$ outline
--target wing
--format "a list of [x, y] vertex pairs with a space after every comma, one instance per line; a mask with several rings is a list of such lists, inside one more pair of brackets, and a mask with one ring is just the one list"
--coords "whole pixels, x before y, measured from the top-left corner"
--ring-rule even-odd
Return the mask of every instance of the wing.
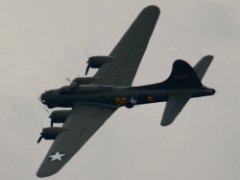
[[138, 16], [124, 35], [115, 47], [110, 54], [110, 56], [115, 58], [115, 60], [105, 63], [98, 71], [95, 75], [95, 77], [99, 77], [104, 80], [97, 82], [98, 83], [112, 85], [122, 85], [126, 86], [131, 84], [137, 71], [138, 67], [143, 56], [148, 43], [153, 31], [160, 12], [159, 8], [155, 6], [149, 6], [142, 10], [142, 11]]
[[59, 134], [54, 142], [51, 147], [41, 165], [37, 173], [37, 177], [46, 177], [51, 175], [59, 171], [73, 156], [84, 144], [98, 129], [111, 115], [115, 110], [114, 108], [105, 107], [101, 107], [93, 105], [75, 105], [72, 110], [72, 114], [68, 118], [62, 128], [66, 130]]
[[161, 123], [162, 126], [166, 126], [171, 124], [174, 120], [176, 117], [180, 112], [188, 101], [192, 96], [193, 93], [191, 92], [187, 92], [185, 93], [181, 92], [179, 93], [175, 93], [171, 95], [170, 95], [165, 108], [163, 116]]

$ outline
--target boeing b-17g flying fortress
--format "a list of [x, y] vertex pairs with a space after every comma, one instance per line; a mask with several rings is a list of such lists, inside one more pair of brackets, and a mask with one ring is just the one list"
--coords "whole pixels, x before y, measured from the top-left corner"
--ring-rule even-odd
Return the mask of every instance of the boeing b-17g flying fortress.
[[[121, 107], [131, 108], [137, 105], [167, 101], [161, 122], [161, 126], [166, 126], [172, 123], [176, 117], [190, 98], [212, 95], [216, 92], [214, 89], [204, 86], [201, 81], [208, 67], [213, 59], [210, 55], [204, 57], [192, 68], [189, 64], [182, 60], [176, 60], [173, 64], [172, 71], [168, 79], [163, 82], [154, 84], [136, 87], [132, 87], [131, 85], [151, 36], [160, 13], [159, 7], [154, 6], [149, 6], [144, 8], [112, 51], [108, 56], [95, 56], [89, 58], [86, 73], [87, 74], [90, 68], [99, 68], [94, 77], [79, 77], [74, 79], [70, 85], [62, 87], [58, 89], [50, 90], [43, 93], [40, 98], [41, 102], [49, 108], [61, 107], [66, 108], [73, 108], [70, 110], [63, 110], [53, 111], [50, 116], [51, 122], [51, 127], [44, 128], [38, 141], [39, 143], [42, 138], [54, 140], [52, 145], [41, 165], [36, 176], [43, 177], [49, 176], [59, 171], [116, 110]], [[63, 123], [63, 127], [53, 127], [55, 123]]]

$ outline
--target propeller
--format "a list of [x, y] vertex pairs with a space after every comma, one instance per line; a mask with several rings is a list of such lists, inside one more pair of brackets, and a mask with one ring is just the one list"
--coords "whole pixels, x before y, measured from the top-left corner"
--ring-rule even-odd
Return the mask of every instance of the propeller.
[[44, 110], [48, 113], [46, 114], [50, 114], [49, 111], [46, 106], [43, 106]]
[[66, 76], [66, 80], [71, 83], [73, 81], [67, 77]]
[[[37, 143], [40, 143], [43, 137], [43, 119], [41, 125], [42, 132], [40, 133], [40, 137], [38, 138]], [[44, 104], [43, 106], [42, 106], [45, 112], [49, 115], [50, 113], [48, 109]], [[39, 97], [39, 100], [42, 104], [41, 94]]]
[[40, 143], [43, 137], [43, 133], [41, 131], [40, 136], [37, 141], [37, 143]]
[[54, 122], [51, 120], [51, 127], [53, 127]]
[[86, 75], [87, 75], [90, 68], [90, 65], [87, 61], [88, 65], [86, 69], [85, 74]]
[[43, 135], [43, 119], [42, 122], [41, 126], [42, 132], [40, 133], [40, 137], [38, 138], [37, 143], [40, 143], [41, 139], [42, 141]]
[[[90, 68], [90, 66], [87, 60], [88, 65], [85, 72], [85, 75], [87, 75]], [[88, 60], [89, 58], [89, 56], [88, 51], [85, 47], [85, 53], [87, 57]]]

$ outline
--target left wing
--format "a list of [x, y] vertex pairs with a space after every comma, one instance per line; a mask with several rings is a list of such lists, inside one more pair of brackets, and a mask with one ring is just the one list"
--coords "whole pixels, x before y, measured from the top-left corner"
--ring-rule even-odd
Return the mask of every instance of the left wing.
[[112, 51], [109, 56], [114, 58], [115, 60], [105, 63], [98, 71], [94, 76], [103, 79], [93, 83], [102, 84], [114, 85], [123, 86], [127, 86], [131, 85], [137, 71], [139, 65], [146, 49], [151, 36], [155, 26], [160, 13], [160, 9], [156, 6], [149, 6], [144, 8], [135, 20], [130, 27], [117, 44]]
[[84, 144], [98, 129], [112, 114], [116, 109], [114, 108], [102, 106], [94, 105], [75, 105], [72, 110], [72, 114], [68, 118], [63, 126], [64, 131], [58, 135], [47, 154], [40, 167], [37, 173], [37, 177], [46, 177], [51, 175], [59, 171], [73, 156]]

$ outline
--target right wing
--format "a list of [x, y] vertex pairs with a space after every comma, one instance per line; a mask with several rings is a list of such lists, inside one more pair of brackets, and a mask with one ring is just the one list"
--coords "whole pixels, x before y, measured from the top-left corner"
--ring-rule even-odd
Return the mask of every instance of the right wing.
[[94, 83], [96, 84], [103, 84], [112, 85], [127, 86], [131, 84], [137, 71], [139, 65], [146, 49], [150, 38], [154, 29], [156, 23], [160, 12], [159, 8], [155, 6], [149, 6], [144, 8], [121, 39], [112, 51], [109, 56], [110, 56], [116, 59], [103, 64], [94, 77], [99, 77], [103, 79]]
[[111, 115], [111, 114], [117, 109], [103, 106], [102, 107], [94, 105], [75, 105], [72, 110], [72, 114], [68, 117], [63, 127], [63, 132], [58, 135], [47, 154], [40, 167], [37, 173], [37, 177], [46, 177], [51, 175], [59, 171], [74, 155], [84, 144], [101, 126]]

